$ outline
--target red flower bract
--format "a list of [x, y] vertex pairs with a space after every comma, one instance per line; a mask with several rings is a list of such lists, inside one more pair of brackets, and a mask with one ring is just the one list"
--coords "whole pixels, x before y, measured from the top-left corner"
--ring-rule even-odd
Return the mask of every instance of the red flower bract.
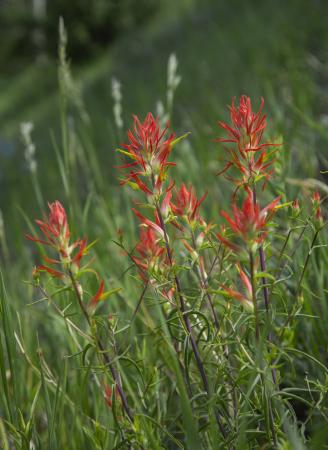
[[[47, 203], [50, 211], [48, 217], [45, 217], [43, 221], [35, 220], [44, 236], [44, 238], [40, 239], [34, 236], [26, 235], [29, 240], [49, 246], [55, 250], [58, 259], [51, 258], [46, 255], [43, 256], [44, 261], [50, 265], [56, 267], [56, 269], [42, 264], [36, 267], [33, 272], [34, 277], [38, 277], [39, 272], [47, 272], [53, 278], [58, 278], [66, 283], [69, 278], [73, 281], [73, 277], [80, 269], [82, 259], [88, 251], [87, 244], [87, 238], [79, 239], [74, 242], [70, 243], [70, 234], [66, 211], [59, 201], [52, 203]], [[98, 302], [105, 296], [104, 289], [104, 281], [101, 280], [97, 291], [90, 301], [89, 306], [93, 308], [97, 306]], [[76, 279], [74, 283], [76, 289], [80, 289], [79, 283]]]
[[152, 228], [148, 227], [146, 228], [141, 228], [140, 236], [140, 240], [136, 246], [136, 250], [139, 254], [139, 258], [134, 256], [132, 258], [135, 263], [139, 269], [140, 273], [142, 279], [146, 279], [145, 273], [149, 270], [153, 270], [159, 267], [161, 262], [165, 259], [165, 249], [159, 245], [158, 240], [159, 240], [155, 232]]
[[246, 185], [255, 180], [263, 178], [268, 181], [273, 171], [268, 169], [273, 163], [272, 155], [273, 151], [269, 153], [266, 152], [267, 147], [281, 145], [266, 142], [262, 143], [263, 133], [267, 125], [266, 116], [262, 113], [264, 102], [262, 97], [260, 108], [257, 113], [253, 112], [250, 98], [244, 95], [240, 97], [239, 105], [235, 106], [235, 99], [233, 99], [232, 104], [229, 108], [231, 123], [229, 124], [219, 121], [219, 126], [225, 130], [228, 134], [227, 138], [220, 138], [216, 140], [219, 142], [235, 144], [236, 148], [228, 148], [227, 150], [230, 156], [223, 169], [219, 174], [226, 172], [229, 168], [234, 167], [242, 174], [242, 180], [228, 177], [238, 185]]
[[[280, 196], [271, 202], [271, 203], [261, 210], [258, 204], [254, 202], [254, 197], [251, 190], [247, 188], [247, 197], [244, 201], [241, 209], [234, 203], [232, 207], [233, 217], [229, 216], [225, 211], [221, 211], [221, 215], [226, 219], [234, 233], [239, 236], [246, 242], [253, 240], [258, 243], [262, 242], [266, 234], [263, 230], [273, 214], [276, 206], [280, 200]], [[223, 244], [235, 250], [237, 247], [224, 237], [218, 234], [218, 237]]]
[[228, 132], [228, 138], [222, 138], [217, 140], [221, 142], [237, 143], [240, 152], [257, 151], [264, 147], [274, 145], [269, 143], [261, 143], [263, 132], [267, 124], [266, 119], [266, 115], [262, 114], [262, 110], [264, 105], [264, 98], [261, 99], [261, 105], [259, 110], [257, 113], [253, 112], [250, 98], [244, 95], [240, 97], [238, 106], [235, 105], [235, 99], [233, 99], [232, 104], [229, 108], [230, 112], [231, 126], [223, 122], [219, 121], [219, 125]]
[[[49, 215], [42, 220], [35, 220], [43, 235], [42, 239], [36, 236], [26, 235], [26, 238], [32, 241], [39, 243], [43, 245], [52, 247], [55, 251], [59, 253], [60, 259], [58, 260], [44, 256], [44, 259], [47, 263], [60, 265], [64, 263], [69, 265], [74, 264], [79, 268], [82, 257], [86, 254], [86, 239], [79, 239], [72, 243], [70, 243], [70, 232], [66, 212], [64, 208], [58, 200], [52, 203], [48, 203], [49, 210]], [[39, 265], [36, 270], [42, 271], [46, 271], [53, 276], [59, 278], [64, 275], [63, 273], [43, 265]]]
[[100, 284], [96, 293], [92, 298], [89, 303], [89, 306], [94, 307], [96, 306], [104, 293], [104, 282], [103, 279], [100, 283]]
[[68, 244], [70, 236], [70, 233], [65, 210], [59, 201], [56, 201], [52, 203], [48, 203], [49, 210], [50, 210], [48, 218], [45, 218], [44, 221], [36, 220], [36, 224], [37, 223], [45, 238], [46, 239], [40, 239], [26, 235], [27, 238], [33, 241], [52, 246], [56, 248], [60, 248]]
[[172, 301], [175, 290], [173, 286], [167, 286], [166, 282], [164, 286], [158, 286], [158, 277], [162, 277], [169, 268], [169, 262], [167, 257], [165, 248], [160, 245], [159, 241], [160, 239], [153, 228], [149, 227], [142, 227], [141, 229], [139, 242], [136, 246], [136, 250], [140, 256], [131, 256], [138, 269], [140, 278], [148, 285], [156, 287], [161, 295], [168, 301]]
[[204, 200], [208, 193], [206, 193], [198, 200], [195, 194], [191, 185], [188, 190], [184, 183], [181, 187], [176, 193], [173, 200], [170, 202], [170, 206], [174, 215], [179, 216], [187, 216], [189, 222], [196, 220], [200, 220], [199, 211], [200, 206]]
[[[173, 141], [175, 136], [173, 133], [167, 136], [168, 126], [161, 129], [158, 118], [154, 118], [152, 114], [148, 113], [144, 121], [141, 123], [138, 117], [134, 115], [134, 129], [127, 132], [129, 143], [121, 145], [125, 149], [119, 151], [134, 161], [133, 162], [117, 167], [121, 169], [128, 169], [129, 173], [121, 180], [121, 184], [130, 183], [135, 183], [137, 187], [147, 194], [152, 194], [160, 188], [164, 179], [167, 166], [176, 164], [167, 161], [171, 150]], [[141, 181], [141, 177], [146, 177], [145, 181]]]

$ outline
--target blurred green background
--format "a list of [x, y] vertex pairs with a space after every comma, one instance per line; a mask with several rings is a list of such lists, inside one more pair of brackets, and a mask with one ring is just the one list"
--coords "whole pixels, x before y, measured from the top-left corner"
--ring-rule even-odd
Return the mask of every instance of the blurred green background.
[[[212, 140], [220, 134], [216, 121], [227, 117], [226, 106], [234, 95], [249, 94], [258, 106], [261, 95], [266, 99], [270, 138], [279, 140], [283, 136], [284, 148], [291, 156], [290, 175], [299, 178], [314, 177], [326, 183], [325, 175], [319, 173], [328, 167], [328, 26], [328, 2], [324, 0], [227, 0], [96, 0], [92, 1], [38, 0], [1, 0], [0, 5], [0, 87], [0, 207], [11, 249], [19, 248], [22, 238], [22, 218], [19, 206], [31, 216], [40, 210], [24, 155], [24, 145], [20, 137], [20, 122], [33, 122], [32, 138], [36, 147], [37, 173], [44, 199], [63, 198], [63, 190], [53, 141], [61, 145], [58, 78], [58, 17], [63, 17], [68, 36], [67, 51], [75, 87], [68, 97], [69, 124], [81, 148], [92, 147], [99, 161], [100, 175], [112, 189], [112, 195], [117, 196], [117, 179], [113, 169], [115, 149], [124, 138], [124, 132], [130, 125], [133, 112], [142, 116], [148, 111], [155, 111], [158, 100], [166, 105], [167, 61], [170, 54], [175, 53], [179, 61], [178, 72], [182, 80], [176, 92], [171, 123], [177, 133], [193, 131], [177, 153], [180, 177], [194, 182], [197, 187], [212, 192], [211, 201], [225, 202], [224, 190], [218, 188], [214, 175], [222, 163], [222, 152]], [[113, 76], [122, 84], [123, 130], [114, 125], [112, 87]], [[91, 187], [81, 174], [80, 189], [82, 199], [86, 197]]]

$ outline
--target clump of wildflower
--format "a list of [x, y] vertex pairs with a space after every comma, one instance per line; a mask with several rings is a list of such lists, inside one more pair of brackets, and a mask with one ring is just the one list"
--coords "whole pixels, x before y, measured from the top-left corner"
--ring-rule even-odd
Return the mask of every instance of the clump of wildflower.
[[118, 149], [121, 153], [130, 158], [133, 162], [117, 167], [124, 170], [128, 170], [120, 184], [130, 184], [134, 189], [139, 189], [149, 196], [162, 194], [163, 183], [167, 176], [167, 170], [169, 166], [175, 166], [175, 163], [168, 161], [169, 156], [174, 145], [179, 139], [175, 139], [174, 133], [168, 134], [168, 125], [162, 129], [158, 118], [154, 118], [152, 114], [148, 113], [144, 121], [141, 123], [138, 117], [134, 115], [134, 125], [133, 130], [129, 130], [127, 134], [129, 142], [122, 145], [123, 149]]
[[221, 142], [231, 142], [237, 144], [240, 152], [255, 151], [273, 144], [265, 143], [261, 144], [263, 133], [266, 126], [266, 115], [262, 114], [264, 103], [264, 98], [261, 99], [261, 105], [259, 110], [257, 113], [253, 112], [250, 98], [244, 95], [239, 98], [239, 105], [236, 107], [234, 98], [232, 104], [229, 108], [230, 112], [231, 125], [228, 125], [220, 120], [219, 125], [227, 131], [229, 138], [227, 139], [220, 139]]
[[225, 138], [218, 138], [217, 142], [229, 144], [233, 144], [233, 147], [227, 148], [229, 157], [223, 170], [219, 174], [225, 173], [230, 168], [234, 168], [242, 174], [242, 179], [227, 177], [238, 185], [250, 185], [262, 179], [268, 180], [274, 171], [270, 167], [274, 161], [272, 157], [273, 151], [267, 153], [267, 147], [281, 145], [262, 141], [264, 131], [267, 125], [266, 115], [262, 113], [264, 102], [262, 97], [260, 108], [257, 113], [253, 112], [251, 102], [249, 97], [242, 95], [239, 100], [239, 105], [235, 106], [235, 99], [233, 99], [232, 104], [229, 108], [230, 112], [230, 124], [219, 121], [219, 126], [227, 132], [228, 136]]
[[170, 205], [172, 212], [175, 216], [182, 217], [190, 224], [192, 224], [195, 222], [204, 222], [199, 213], [200, 206], [207, 196], [207, 192], [198, 200], [191, 185], [187, 188], [185, 184], [182, 184], [180, 190], [176, 191], [174, 197], [170, 203]]
[[[70, 231], [65, 210], [59, 201], [56, 201], [52, 203], [48, 203], [49, 211], [50, 209], [49, 216], [44, 218], [44, 220], [35, 220], [43, 235], [42, 238], [26, 235], [27, 239], [52, 248], [59, 254], [59, 260], [51, 259], [45, 255], [44, 259], [50, 264], [60, 266], [65, 266], [68, 268], [78, 268], [82, 258], [86, 249], [86, 239], [78, 240], [72, 243], [70, 241]], [[63, 273], [43, 265], [38, 267], [39, 270], [44, 270], [51, 274], [60, 278], [64, 275]]]
[[[37, 236], [26, 235], [26, 238], [32, 241], [43, 245], [52, 249], [57, 256], [57, 259], [44, 255], [43, 258], [48, 265], [38, 265], [34, 270], [34, 277], [41, 272], [47, 272], [51, 277], [58, 278], [65, 282], [78, 273], [81, 267], [82, 258], [87, 254], [88, 250], [86, 238], [71, 242], [71, 235], [65, 209], [58, 200], [52, 203], [48, 203], [49, 211], [49, 216], [45, 216], [43, 220], [36, 220], [36, 223], [43, 235], [41, 239]], [[97, 292], [90, 302], [90, 306], [95, 306], [104, 295], [104, 284], [102, 280]], [[82, 296], [82, 288], [78, 283], [77, 285]]]
[[[275, 211], [275, 209], [280, 200], [279, 196], [264, 208], [260, 209], [259, 205], [255, 203], [253, 194], [251, 190], [247, 189], [247, 196], [240, 209], [234, 202], [232, 206], [233, 217], [229, 216], [225, 211], [221, 211], [221, 214], [229, 224], [232, 232], [237, 236], [241, 238], [243, 242], [251, 245], [255, 243], [257, 244], [261, 244], [267, 235], [265, 229], [268, 223]], [[235, 251], [239, 251], [240, 247], [229, 240], [224, 236], [219, 233], [217, 235], [220, 241], [225, 245]]]
[[161, 239], [151, 227], [141, 227], [140, 238], [136, 246], [136, 251], [139, 256], [132, 256], [132, 259], [137, 266], [140, 278], [146, 283], [158, 289], [158, 292], [167, 300], [172, 301], [174, 293], [174, 287], [161, 286], [163, 280], [166, 285], [166, 276], [169, 269], [169, 262], [167, 257], [165, 248], [161, 246], [160, 241]]
[[147, 279], [145, 274], [154, 273], [159, 271], [163, 262], [165, 258], [165, 249], [159, 245], [159, 240], [155, 232], [152, 228], [149, 227], [145, 228], [141, 228], [140, 237], [139, 241], [136, 246], [136, 250], [139, 255], [138, 257], [134, 256], [132, 257], [140, 272], [140, 275], [143, 280]]
[[[193, 260], [199, 259], [199, 249], [203, 244], [206, 236], [214, 225], [210, 224], [207, 224], [201, 215], [199, 210], [201, 205], [207, 196], [207, 192], [199, 199], [197, 198], [193, 188], [191, 185], [187, 188], [185, 184], [182, 184], [179, 190], [176, 190], [170, 201], [170, 209], [172, 216], [170, 222], [178, 229], [182, 232], [183, 242], [184, 246], [191, 255]], [[184, 238], [188, 237], [191, 242], [191, 244]], [[178, 219], [182, 219], [182, 223], [178, 220]], [[187, 223], [187, 227], [183, 226]], [[201, 264], [201, 259], [198, 260]]]

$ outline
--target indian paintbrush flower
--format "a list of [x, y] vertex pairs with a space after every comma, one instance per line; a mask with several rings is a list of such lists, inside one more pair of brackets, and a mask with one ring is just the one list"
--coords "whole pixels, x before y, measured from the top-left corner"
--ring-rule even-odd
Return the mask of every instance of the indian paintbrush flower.
[[168, 134], [168, 125], [162, 129], [159, 123], [159, 119], [154, 117], [150, 112], [142, 123], [137, 116], [134, 116], [134, 125], [133, 130], [129, 130], [127, 134], [129, 142], [122, 145], [123, 149], [118, 149], [121, 153], [130, 158], [133, 162], [119, 166], [120, 169], [126, 169], [129, 171], [121, 181], [121, 184], [130, 184], [133, 188], [138, 188], [148, 195], [152, 195], [161, 191], [162, 184], [166, 177], [167, 167], [176, 164], [168, 161], [174, 142], [175, 134]]
[[[167, 300], [172, 301], [173, 296], [175, 291], [173, 287], [167, 287], [167, 281], [165, 275], [169, 268], [169, 262], [166, 253], [165, 248], [161, 246], [159, 242], [161, 238], [157, 236], [153, 228], [149, 227], [141, 227], [140, 238], [136, 246], [136, 251], [139, 255], [131, 257], [138, 269], [140, 278], [146, 283], [158, 289], [158, 292]], [[163, 275], [163, 279], [165, 286], [161, 286]]]
[[[50, 247], [58, 254], [59, 258], [58, 260], [50, 258], [47, 256], [43, 257], [46, 262], [52, 265], [62, 266], [64, 264], [70, 266], [74, 263], [79, 264], [85, 250], [86, 244], [86, 239], [78, 240], [73, 243], [70, 243], [70, 232], [65, 209], [58, 200], [52, 203], [48, 203], [49, 211], [49, 216], [44, 218], [43, 220], [36, 220], [36, 223], [43, 235], [42, 239], [36, 236], [26, 235], [26, 238], [37, 243]], [[64, 275], [63, 273], [43, 265], [36, 269], [47, 271], [50, 275], [60, 277]]]
[[219, 126], [227, 132], [227, 137], [223, 138], [219, 138], [215, 141], [227, 144], [232, 144], [227, 149], [229, 157], [224, 168], [219, 174], [225, 173], [228, 169], [233, 167], [242, 174], [242, 179], [230, 177], [226, 177], [234, 182], [238, 185], [251, 185], [262, 179], [267, 180], [271, 177], [273, 171], [270, 167], [274, 161], [272, 156], [275, 151], [267, 152], [267, 148], [281, 145], [276, 143], [262, 142], [263, 134], [267, 125], [266, 116], [262, 111], [264, 104], [263, 97], [258, 112], [253, 112], [250, 98], [244, 95], [239, 98], [239, 104], [235, 106], [235, 99], [233, 99], [232, 104], [229, 108], [230, 112], [230, 124], [220, 121], [218, 122]]
[[[234, 201], [232, 208], [233, 213], [232, 217], [224, 211], [221, 211], [221, 214], [229, 224], [232, 232], [237, 236], [239, 236], [246, 244], [261, 244], [267, 235], [266, 227], [268, 223], [275, 211], [275, 209], [280, 200], [279, 196], [264, 208], [260, 209], [259, 205], [254, 200], [254, 195], [250, 189], [246, 189], [247, 196], [240, 209]], [[238, 250], [238, 246], [237, 246], [223, 235], [219, 233], [217, 235], [219, 240], [226, 246], [235, 251]]]
[[239, 105], [236, 107], [234, 98], [232, 104], [229, 108], [231, 122], [230, 126], [220, 120], [219, 125], [228, 132], [228, 138], [218, 140], [221, 142], [236, 143], [238, 146], [240, 152], [257, 151], [273, 144], [265, 143], [261, 144], [263, 133], [267, 123], [266, 120], [266, 116], [262, 112], [264, 104], [264, 98], [261, 99], [261, 105], [259, 110], [257, 113], [253, 112], [250, 98], [244, 95], [239, 98]]
[[180, 189], [175, 192], [174, 198], [170, 201], [170, 205], [172, 212], [176, 216], [185, 217], [189, 223], [193, 223], [195, 221], [202, 221], [200, 216], [199, 211], [200, 206], [208, 194], [206, 193], [198, 200], [191, 185], [187, 188], [185, 184], [182, 184]]
[[[33, 276], [36, 277], [39, 272], [46, 272], [52, 277], [62, 279], [62, 281], [67, 282], [71, 276], [75, 276], [80, 269], [82, 258], [88, 253], [87, 238], [81, 239], [71, 242], [71, 235], [65, 209], [58, 200], [52, 203], [48, 203], [49, 211], [49, 216], [45, 216], [43, 220], [36, 220], [36, 223], [43, 235], [42, 239], [37, 236], [26, 235], [27, 239], [52, 249], [57, 256], [57, 259], [44, 254], [43, 259], [48, 265], [39, 265], [33, 269]], [[97, 292], [94, 297], [90, 300], [90, 305], [94, 307], [104, 295], [104, 284], [102, 280]], [[81, 295], [83, 294], [81, 284], [75, 283]]]
[[156, 271], [160, 267], [161, 263], [165, 257], [165, 249], [159, 245], [158, 240], [159, 240], [155, 233], [154, 229], [153, 230], [151, 227], [141, 228], [140, 237], [139, 241], [136, 246], [136, 250], [140, 257], [132, 256], [132, 258], [135, 263], [140, 270], [141, 277], [145, 280], [145, 272], [148, 273], [151, 271]]

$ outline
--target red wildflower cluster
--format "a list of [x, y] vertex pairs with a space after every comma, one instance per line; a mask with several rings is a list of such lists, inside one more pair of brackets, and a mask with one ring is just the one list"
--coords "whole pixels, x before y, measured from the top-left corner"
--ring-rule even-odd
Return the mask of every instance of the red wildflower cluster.
[[132, 258], [139, 270], [140, 275], [143, 280], [147, 282], [149, 274], [154, 274], [159, 272], [163, 268], [163, 264], [166, 265], [166, 257], [165, 248], [159, 244], [159, 238], [151, 227], [142, 227], [141, 229], [139, 242], [136, 246], [136, 250], [139, 256], [132, 256]]
[[161, 129], [158, 118], [154, 118], [152, 114], [148, 113], [144, 121], [141, 123], [138, 117], [134, 115], [134, 129], [127, 132], [129, 143], [121, 145], [125, 150], [119, 150], [121, 153], [133, 160], [133, 162], [119, 166], [120, 169], [128, 169], [128, 172], [121, 181], [121, 185], [128, 183], [133, 186], [140, 189], [147, 194], [151, 195], [160, 191], [164, 180], [166, 176], [167, 167], [176, 164], [168, 161], [168, 158], [174, 144], [174, 139], [175, 135], [172, 133], [167, 136], [168, 126]]
[[262, 98], [260, 108], [257, 113], [253, 112], [251, 102], [249, 97], [244, 95], [240, 97], [238, 106], [235, 105], [235, 99], [229, 108], [230, 112], [231, 125], [219, 121], [219, 126], [227, 132], [228, 138], [220, 138], [216, 140], [219, 142], [234, 144], [234, 148], [227, 148], [230, 157], [224, 168], [219, 174], [225, 173], [229, 168], [234, 167], [242, 174], [242, 180], [229, 177], [226, 178], [233, 180], [238, 185], [246, 185], [257, 181], [262, 178], [269, 179], [273, 171], [272, 169], [268, 170], [273, 163], [272, 154], [274, 152], [266, 153], [267, 147], [280, 145], [277, 144], [262, 142], [263, 133], [267, 125], [266, 116], [262, 112], [264, 104], [264, 100]]
[[[141, 221], [141, 227], [140, 238], [135, 248], [139, 256], [131, 256], [139, 271], [140, 278], [145, 282], [149, 282], [153, 285], [158, 285], [158, 277], [161, 277], [169, 269], [170, 265], [165, 247], [160, 244], [164, 237], [164, 232], [160, 225], [157, 213], [155, 213], [155, 223], [142, 215], [137, 211], [133, 209], [134, 212]], [[161, 287], [159, 291], [165, 298], [171, 301], [174, 294], [174, 288], [169, 288], [169, 289]]]
[[227, 130], [229, 137], [228, 139], [220, 139], [221, 142], [231, 142], [237, 144], [241, 152], [248, 151], [257, 151], [264, 147], [271, 145], [267, 143], [261, 144], [262, 135], [266, 125], [266, 116], [261, 113], [264, 105], [264, 98], [261, 99], [261, 105], [259, 110], [256, 114], [252, 110], [251, 102], [249, 97], [244, 95], [240, 97], [239, 104], [236, 108], [235, 104], [235, 100], [234, 98], [232, 104], [229, 108], [231, 121], [231, 126], [230, 126], [223, 122], [219, 122], [219, 125], [226, 130]]
[[[258, 204], [255, 203], [253, 194], [250, 189], [246, 189], [247, 197], [244, 202], [241, 209], [234, 203], [232, 206], [233, 217], [229, 216], [225, 211], [221, 211], [221, 215], [226, 219], [230, 226], [232, 231], [238, 236], [242, 238], [244, 242], [250, 242], [262, 243], [267, 233], [263, 230], [272, 216], [277, 205], [280, 200], [279, 196], [267, 206], [261, 210]], [[225, 245], [234, 250], [238, 250], [238, 246], [237, 246], [220, 234], [217, 235], [220, 241]]]
[[[50, 209], [49, 216], [44, 218], [44, 221], [36, 220], [36, 222], [43, 234], [43, 238], [41, 239], [37, 237], [26, 235], [26, 238], [30, 240], [53, 248], [59, 255], [59, 259], [57, 260], [44, 256], [43, 257], [48, 264], [55, 265], [63, 265], [80, 267], [81, 260], [86, 252], [87, 239], [79, 239], [72, 243], [70, 243], [70, 231], [65, 210], [59, 201], [55, 201], [54, 203], [48, 203], [49, 211]], [[63, 277], [64, 273], [47, 266], [41, 265], [36, 268], [40, 271], [45, 271], [54, 276], [59, 278]]]
[[[87, 245], [87, 239], [78, 239], [74, 242], [70, 243], [70, 232], [66, 212], [64, 208], [58, 200], [52, 203], [47, 203], [50, 211], [48, 217], [45, 216], [43, 220], [35, 220], [43, 235], [43, 239], [36, 236], [25, 235], [27, 239], [51, 248], [58, 254], [58, 259], [51, 258], [45, 255], [42, 257], [48, 265], [40, 265], [35, 268], [34, 273], [38, 273], [44, 271], [56, 278], [65, 279], [70, 272], [75, 273], [79, 270], [83, 256], [85, 256], [88, 250]], [[96, 293], [90, 302], [90, 306], [95, 306], [104, 294], [104, 284], [102, 280]], [[57, 268], [49, 267], [49, 265], [55, 266]]]
[[70, 236], [69, 226], [68, 226], [66, 213], [63, 207], [59, 201], [55, 201], [54, 203], [48, 203], [49, 211], [50, 209], [49, 217], [44, 219], [43, 221], [37, 219], [36, 222], [41, 230], [45, 237], [45, 240], [40, 240], [40, 239], [28, 236], [27, 237], [32, 240], [46, 245], [49, 245], [60, 251], [63, 246], [67, 246]]
[[189, 190], [183, 183], [181, 187], [175, 194], [174, 199], [170, 202], [170, 206], [172, 211], [175, 216], [186, 217], [189, 222], [198, 221], [202, 220], [199, 214], [199, 210], [200, 206], [208, 194], [206, 193], [198, 200], [195, 194], [191, 185], [190, 184]]

